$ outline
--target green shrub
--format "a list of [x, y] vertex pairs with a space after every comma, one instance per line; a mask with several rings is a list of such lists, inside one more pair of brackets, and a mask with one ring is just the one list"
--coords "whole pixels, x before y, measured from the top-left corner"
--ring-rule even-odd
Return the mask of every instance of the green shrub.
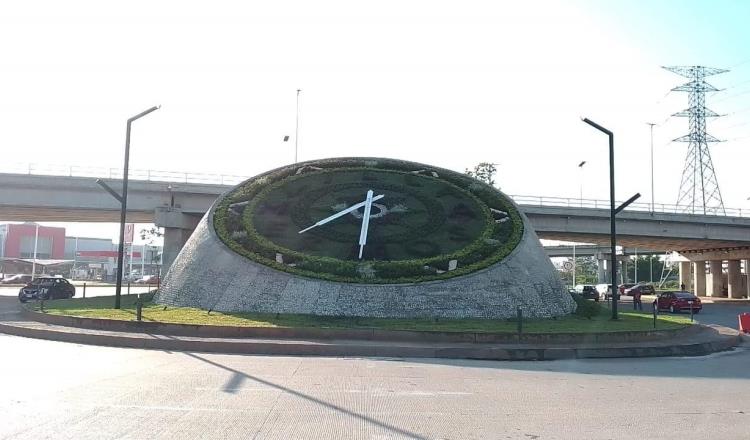
[[580, 295], [576, 293], [571, 293], [572, 298], [577, 303], [577, 308], [575, 314], [582, 317], [589, 319], [599, 315], [603, 310], [601, 306], [596, 302], [589, 300], [585, 299]]

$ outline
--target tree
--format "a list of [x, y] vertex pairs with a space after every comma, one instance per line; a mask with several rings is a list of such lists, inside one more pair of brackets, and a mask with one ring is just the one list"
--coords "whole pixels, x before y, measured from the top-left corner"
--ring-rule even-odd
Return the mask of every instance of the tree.
[[145, 241], [150, 248], [151, 257], [150, 259], [152, 266], [158, 263], [160, 259], [160, 253], [154, 251], [157, 249], [153, 244], [156, 240], [156, 239], [161, 237], [165, 234], [157, 227], [155, 226], [148, 229], [140, 229], [140, 235], [141, 239]]
[[497, 171], [495, 164], [486, 162], [482, 162], [475, 166], [473, 170], [466, 169], [465, 174], [484, 182], [494, 187], [495, 183], [494, 177]]
[[[594, 257], [576, 257], [576, 263], [575, 267], [576, 275], [576, 279], [573, 285], [580, 284], [598, 284], [598, 278], [597, 263]], [[571, 269], [565, 269], [564, 266], [559, 269], [560, 275], [563, 280], [566, 284], [572, 282], [572, 275], [573, 269], [571, 264]], [[567, 258], [566, 262], [573, 262], [573, 258]]]
[[142, 240], [146, 241], [148, 245], [152, 245], [155, 240], [163, 236], [163, 232], [157, 227], [155, 226], [148, 229], [140, 229], [140, 236]]

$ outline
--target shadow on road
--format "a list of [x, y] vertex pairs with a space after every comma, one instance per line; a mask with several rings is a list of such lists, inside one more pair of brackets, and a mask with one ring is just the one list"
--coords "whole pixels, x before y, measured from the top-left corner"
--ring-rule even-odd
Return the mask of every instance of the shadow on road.
[[335, 411], [387, 430], [398, 435], [413, 439], [423, 440], [427, 440], [427, 438], [415, 433], [381, 421], [369, 416], [352, 411], [298, 391], [260, 378], [226, 366], [190, 352], [184, 352], [185, 355], [232, 373], [232, 377], [224, 384], [224, 391], [230, 393], [234, 393], [244, 380], [251, 380], [276, 389], [294, 396], [317, 404], [329, 410]]

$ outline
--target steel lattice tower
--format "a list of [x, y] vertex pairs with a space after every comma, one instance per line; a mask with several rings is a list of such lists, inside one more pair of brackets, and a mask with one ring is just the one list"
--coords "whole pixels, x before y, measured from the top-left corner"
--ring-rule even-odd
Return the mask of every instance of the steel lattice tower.
[[671, 90], [689, 92], [689, 107], [685, 110], [674, 114], [672, 116], [689, 117], [690, 134], [674, 139], [674, 142], [689, 142], [686, 160], [682, 175], [677, 205], [683, 208], [685, 212], [698, 213], [720, 212], [725, 215], [723, 202], [709, 150], [709, 143], [721, 141], [706, 132], [706, 117], [719, 117], [720, 115], [705, 107], [705, 93], [719, 90], [706, 82], [704, 77], [727, 72], [729, 70], [696, 66], [673, 66], [662, 68], [692, 80]]

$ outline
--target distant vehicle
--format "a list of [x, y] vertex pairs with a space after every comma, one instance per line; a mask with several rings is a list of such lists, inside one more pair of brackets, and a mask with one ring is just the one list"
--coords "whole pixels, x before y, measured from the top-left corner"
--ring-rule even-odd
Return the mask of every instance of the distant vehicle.
[[624, 292], [629, 289], [635, 286], [637, 284], [633, 283], [623, 283], [618, 286], [618, 290], [620, 295], [628, 295]]
[[594, 285], [576, 285], [574, 289], [576, 293], [580, 295], [585, 299], [592, 299], [597, 302], [599, 301], [600, 297], [599, 293]]
[[639, 283], [629, 288], [626, 288], [623, 294], [629, 296], [634, 296], [635, 292], [640, 292], [641, 295], [651, 295], [655, 294], [655, 288], [650, 284], [643, 283]]
[[666, 292], [660, 293], [657, 299], [657, 306], [659, 310], [667, 310], [672, 313], [679, 313], [683, 311], [688, 311], [692, 308], [695, 314], [699, 313], [702, 309], [701, 299], [690, 292], [678, 291], [676, 292]]
[[67, 279], [60, 277], [39, 277], [30, 282], [19, 290], [19, 301], [24, 303], [30, 300], [37, 300], [42, 299], [46, 300], [53, 299], [72, 298], [75, 294], [75, 288]]
[[140, 274], [137, 272], [133, 272], [131, 273], [123, 273], [123, 281], [128, 282], [134, 282], [140, 278], [141, 278]]
[[10, 275], [0, 281], [0, 284], [25, 284], [32, 280], [32, 275], [17, 274], [15, 275]]
[[160, 281], [158, 275], [147, 275], [135, 280], [135, 283], [140, 284], [156, 284]]
[[597, 291], [600, 295], [601, 298], [606, 298], [611, 295], [610, 294], [611, 290], [611, 286], [610, 285], [605, 283], [602, 283], [595, 286]]

